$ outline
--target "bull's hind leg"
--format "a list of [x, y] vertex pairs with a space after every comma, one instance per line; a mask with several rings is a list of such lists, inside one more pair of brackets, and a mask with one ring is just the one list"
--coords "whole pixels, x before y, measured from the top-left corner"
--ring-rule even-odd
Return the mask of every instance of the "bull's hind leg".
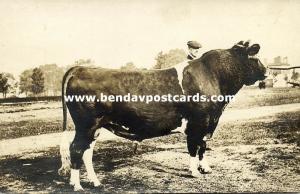
[[93, 151], [96, 141], [95, 139], [90, 145], [90, 148], [86, 150], [85, 151], [83, 155], [83, 161], [85, 165], [87, 172], [87, 176], [90, 182], [96, 187], [100, 186], [100, 182], [97, 177], [96, 173], [95, 173], [92, 161], [93, 155]]
[[92, 142], [87, 140], [89, 139], [85, 136], [79, 133], [76, 133], [73, 141], [70, 147], [71, 163], [71, 171], [70, 184], [74, 186], [74, 190], [76, 191], [83, 190], [83, 189], [80, 183], [80, 169], [83, 163], [82, 157], [85, 150], [89, 149], [89, 144]]
[[61, 161], [62, 165], [60, 169], [58, 170], [58, 174], [62, 176], [65, 175], [69, 174], [71, 166], [70, 157], [70, 145], [72, 141], [72, 138], [69, 131], [64, 131], [62, 135], [61, 141], [60, 144], [60, 149]]
[[99, 135], [99, 129], [97, 132], [97, 129], [101, 127], [103, 123], [107, 123], [106, 119], [101, 117], [102, 118], [96, 118], [92, 123], [94, 124], [86, 130], [82, 130], [81, 128], [76, 128], [76, 133], [73, 141], [70, 147], [71, 161], [71, 173], [70, 184], [74, 186], [74, 190], [82, 190], [82, 188], [80, 184], [80, 177], [79, 179], [80, 174], [79, 171], [83, 163], [85, 164], [89, 181], [93, 183], [95, 187], [96, 186], [100, 186], [100, 182], [97, 177], [92, 164], [93, 150], [96, 140]]
[[98, 179], [93, 167], [92, 161], [93, 153], [93, 149], [96, 142], [96, 140], [92, 141], [89, 140], [89, 138], [77, 136], [75, 135], [74, 141], [72, 143], [70, 147], [71, 159], [71, 173], [70, 184], [74, 186], [74, 190], [76, 191], [80, 190], [84, 190], [83, 189], [80, 183], [80, 169], [83, 163], [85, 164], [89, 181], [92, 182], [95, 187], [99, 186], [100, 185], [100, 181]]

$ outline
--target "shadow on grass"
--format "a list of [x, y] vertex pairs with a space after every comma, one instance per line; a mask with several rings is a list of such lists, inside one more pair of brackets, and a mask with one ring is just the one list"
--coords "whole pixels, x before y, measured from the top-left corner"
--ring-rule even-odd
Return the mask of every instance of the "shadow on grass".
[[0, 140], [4, 139], [8, 139], [24, 137], [27, 136], [44, 134], [56, 132], [61, 132], [61, 121], [59, 120], [54, 120], [50, 122], [49, 121], [41, 120], [23, 120], [25, 121], [11, 122], [4, 122], [0, 123], [0, 128], [5, 130], [0, 133]]
[[262, 127], [266, 127], [268, 130], [273, 132], [276, 134], [276, 138], [281, 139], [283, 143], [296, 143], [299, 147], [300, 145], [300, 119], [299, 114], [300, 116], [300, 111], [296, 111], [298, 112], [286, 113], [281, 113], [276, 115], [275, 120], [274, 122], [262, 123]]
[[[154, 182], [150, 182], [144, 178], [143, 172], [137, 172], [132, 174], [128, 173], [122, 174], [114, 172], [116, 169], [129, 168], [135, 166], [139, 166], [157, 172], [172, 173], [177, 176], [190, 177], [179, 171], [184, 169], [178, 169], [162, 165], [159, 163], [144, 161], [139, 159], [141, 154], [162, 151], [166, 149], [160, 149], [150, 146], [144, 144], [140, 146], [137, 154], [133, 154], [132, 143], [123, 141], [110, 141], [99, 143], [96, 147], [93, 159], [95, 171], [100, 178], [102, 186], [98, 188], [94, 188], [91, 184], [87, 182], [86, 175], [86, 171], [84, 167], [81, 170], [81, 182], [83, 187], [89, 192], [97, 192], [106, 193], [128, 191], [142, 192], [149, 189], [152, 190], [159, 187]], [[43, 191], [56, 193], [61, 192], [72, 192], [73, 188], [69, 184], [69, 177], [61, 177], [56, 173], [60, 166], [60, 160], [58, 148], [52, 148], [43, 152], [31, 153], [26, 156], [26, 155], [3, 158], [0, 161], [0, 182], [1, 180], [0, 192], [18, 192]]]

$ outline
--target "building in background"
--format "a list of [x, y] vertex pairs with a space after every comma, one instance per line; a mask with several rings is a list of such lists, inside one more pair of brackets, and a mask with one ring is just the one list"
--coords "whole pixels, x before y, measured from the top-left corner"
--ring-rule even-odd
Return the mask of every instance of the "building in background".
[[300, 75], [299, 77], [300, 71], [300, 66], [298, 66], [292, 65], [288, 63], [288, 57], [284, 57], [278, 56], [274, 58], [273, 63], [268, 64], [266, 58], [264, 61], [267, 66], [268, 72], [268, 76], [265, 81], [267, 87], [288, 87], [293, 85], [289, 83], [300, 83]]

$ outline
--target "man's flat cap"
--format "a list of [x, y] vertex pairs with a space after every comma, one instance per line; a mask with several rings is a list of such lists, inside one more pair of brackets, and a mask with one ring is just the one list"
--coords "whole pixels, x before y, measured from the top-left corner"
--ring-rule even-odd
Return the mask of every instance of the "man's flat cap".
[[198, 49], [202, 47], [201, 44], [196, 41], [188, 41], [187, 44], [189, 47], [196, 49]]

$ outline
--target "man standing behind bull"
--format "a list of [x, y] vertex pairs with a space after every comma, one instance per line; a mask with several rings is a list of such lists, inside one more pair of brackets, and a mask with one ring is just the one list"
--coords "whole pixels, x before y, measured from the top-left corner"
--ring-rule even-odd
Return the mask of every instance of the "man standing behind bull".
[[193, 60], [197, 58], [198, 58], [199, 50], [199, 48], [203, 47], [201, 45], [201, 44], [196, 41], [189, 41], [187, 42], [188, 48], [188, 53], [189, 51], [187, 58], [189, 60]]

